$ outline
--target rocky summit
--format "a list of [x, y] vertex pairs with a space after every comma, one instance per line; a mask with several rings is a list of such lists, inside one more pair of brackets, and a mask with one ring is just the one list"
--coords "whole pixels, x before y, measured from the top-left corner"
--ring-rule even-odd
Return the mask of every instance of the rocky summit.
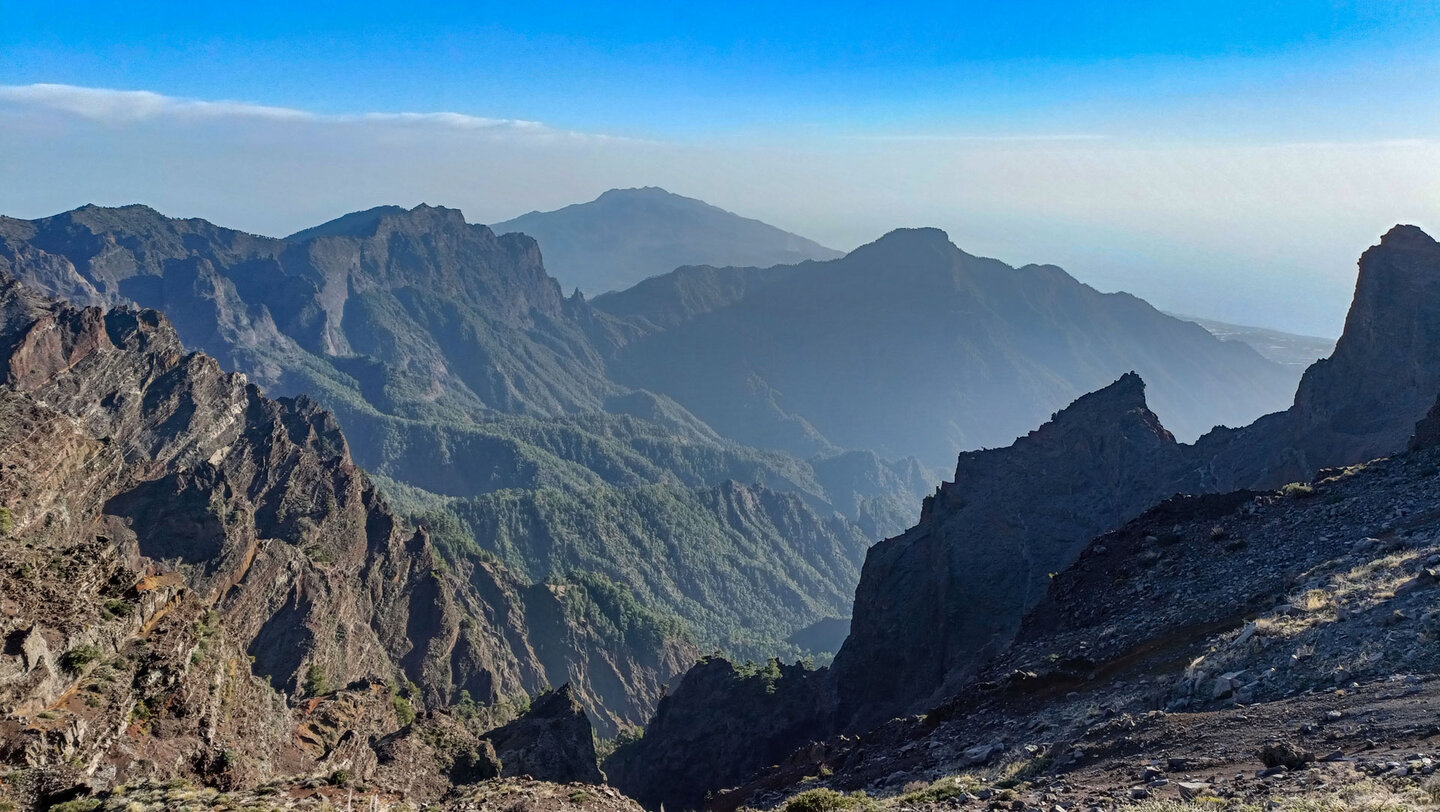
[[[568, 623], [565, 595], [519, 582], [498, 565], [441, 566], [426, 534], [399, 521], [351, 459], [345, 438], [331, 416], [306, 400], [272, 400], [207, 356], [185, 352], [169, 322], [151, 310], [80, 308], [42, 298], [5, 276], [0, 279], [0, 505], [0, 589], [5, 647], [0, 659], [0, 756], [11, 771], [0, 791], [15, 800], [40, 801], [137, 780], [190, 780], [222, 787], [253, 786], [279, 777], [322, 775], [438, 797], [469, 778], [540, 773], [559, 781], [598, 781], [590, 724], [577, 699], [599, 708], [648, 707], [662, 688], [654, 675], [682, 667], [693, 655], [682, 643], [653, 636], [656, 648], [636, 651]], [[381, 737], [398, 730], [440, 731], [458, 725], [468, 736], [423, 735], [444, 771], [426, 775], [392, 767]], [[526, 696], [566, 682], [568, 687], [530, 703]]]

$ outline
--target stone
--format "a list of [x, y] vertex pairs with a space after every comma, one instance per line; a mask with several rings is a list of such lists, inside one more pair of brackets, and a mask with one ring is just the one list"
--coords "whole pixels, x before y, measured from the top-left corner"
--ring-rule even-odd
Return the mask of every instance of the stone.
[[1197, 782], [1186, 781], [1176, 783], [1181, 798], [1188, 801], [1212, 794], [1212, 788], [1210, 784], [1203, 782]]
[[993, 744], [983, 744], [970, 747], [962, 752], [962, 762], [964, 766], [978, 766], [989, 762], [1001, 748]]

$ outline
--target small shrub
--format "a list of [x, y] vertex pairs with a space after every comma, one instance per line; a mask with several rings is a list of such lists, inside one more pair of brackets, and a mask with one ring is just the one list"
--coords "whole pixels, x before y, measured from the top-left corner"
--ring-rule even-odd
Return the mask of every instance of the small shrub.
[[107, 599], [102, 608], [102, 613], [106, 618], [115, 619], [124, 618], [129, 616], [134, 608], [128, 603], [120, 599]]
[[1041, 775], [1050, 769], [1054, 761], [1053, 756], [1046, 754], [1041, 754], [1028, 761], [1015, 762], [1002, 769], [1002, 778], [994, 784], [997, 788], [1006, 789], [1012, 789]]
[[317, 696], [328, 692], [328, 683], [323, 669], [317, 664], [312, 663], [307, 670], [303, 686], [305, 694], [309, 696]]
[[1279, 492], [1284, 496], [1290, 498], [1307, 498], [1313, 496], [1315, 492], [1314, 487], [1306, 483], [1298, 482], [1293, 482], [1283, 486]]
[[13, 518], [11, 513], [8, 508], [0, 507], [0, 536], [7, 536], [13, 531]]
[[403, 696], [397, 695], [392, 698], [393, 707], [398, 720], [402, 727], [412, 724], [416, 718], [416, 714], [410, 700]]
[[331, 785], [342, 788], [349, 787], [353, 784], [353, 775], [349, 770], [341, 769], [331, 773], [328, 780]]
[[570, 794], [569, 799], [571, 803], [578, 804], [582, 804], [590, 800], [591, 796], [585, 790], [576, 790]]
[[85, 644], [76, 647], [64, 653], [60, 659], [60, 664], [67, 672], [78, 673], [87, 665], [99, 658], [101, 653], [95, 645]]
[[82, 798], [55, 804], [49, 807], [50, 812], [91, 812], [100, 808], [102, 802], [98, 799], [90, 798]]
[[978, 782], [970, 776], [943, 778], [929, 784], [906, 788], [907, 790], [899, 799], [902, 803], [917, 804], [932, 804], [941, 803], [961, 797], [968, 791], [978, 787]]
[[867, 812], [877, 807], [872, 800], [862, 794], [852, 795], [845, 795], [830, 789], [816, 788], [798, 794], [788, 799], [781, 808], [782, 812], [841, 812], [845, 810], [854, 810], [858, 812]]

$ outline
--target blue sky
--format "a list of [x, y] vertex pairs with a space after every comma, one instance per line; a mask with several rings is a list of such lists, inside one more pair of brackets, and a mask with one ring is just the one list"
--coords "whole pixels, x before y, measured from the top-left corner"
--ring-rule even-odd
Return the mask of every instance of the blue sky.
[[1128, 289], [1166, 308], [1320, 334], [1339, 332], [1359, 252], [1397, 220], [1440, 229], [1440, 4], [1412, 2], [1070, 2], [833, 4], [327, 3], [19, 3], [0, 0], [0, 213], [35, 217], [88, 202], [147, 202], [166, 212], [281, 234], [350, 210], [383, 203], [454, 205], [478, 223], [591, 198], [612, 186], [662, 185], [847, 249], [898, 226], [940, 225], [964, 248], [1015, 262], [1055, 262], [1102, 289]]
[[[484, 116], [543, 120], [561, 127], [634, 135], [713, 135], [791, 129], [887, 132], [896, 128], [993, 133], [1075, 127], [1181, 137], [1216, 133], [1199, 111], [1235, 110], [1243, 115], [1221, 117], [1241, 135], [1294, 135], [1322, 122], [1333, 135], [1358, 135], [1381, 124], [1334, 116], [1336, 99], [1364, 108], [1395, 125], [1402, 117], [1374, 93], [1390, 72], [1440, 67], [1440, 4], [1383, 2], [1174, 2], [842, 3], [831, 5], [759, 3], [246, 3], [100, 2], [75, 7], [60, 3], [2, 3], [0, 70], [9, 85], [39, 82], [151, 90], [177, 96], [238, 99], [326, 112], [450, 110]], [[1436, 112], [1409, 110], [1425, 118], [1410, 129], [1434, 126]]]

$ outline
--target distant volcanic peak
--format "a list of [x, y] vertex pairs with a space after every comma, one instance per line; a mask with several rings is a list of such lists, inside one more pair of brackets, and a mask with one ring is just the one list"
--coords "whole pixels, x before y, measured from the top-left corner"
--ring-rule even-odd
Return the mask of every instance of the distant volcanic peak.
[[876, 246], [887, 245], [919, 245], [930, 246], [951, 244], [947, 233], [943, 230], [935, 227], [918, 227], [916, 228], [897, 228], [887, 233], [871, 244]]
[[723, 212], [724, 210], [698, 199], [680, 195], [659, 187], [641, 187], [609, 190], [603, 193], [590, 204], [575, 204], [580, 206], [594, 205], [604, 209], [617, 209], [622, 211], [635, 209], [661, 211], [704, 211]]
[[643, 187], [615, 188], [606, 191], [596, 198], [597, 201], [609, 201], [631, 199], [689, 199], [657, 186], [645, 186]]

